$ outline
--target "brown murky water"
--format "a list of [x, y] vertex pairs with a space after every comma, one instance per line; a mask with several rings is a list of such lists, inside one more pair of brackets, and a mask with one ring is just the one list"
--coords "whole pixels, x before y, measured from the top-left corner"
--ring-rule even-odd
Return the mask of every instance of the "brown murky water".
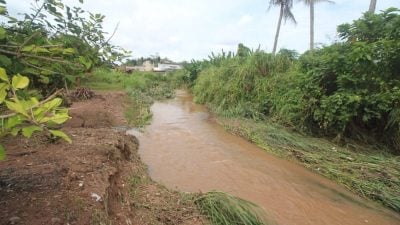
[[400, 217], [396, 214], [383, 209], [354, 195], [338, 185], [293, 163], [275, 157], [241, 138], [227, 133], [220, 126], [209, 120], [209, 115], [205, 107], [193, 103], [190, 95], [183, 91], [178, 91], [176, 99], [165, 102], [157, 102], [152, 106], [153, 118], [152, 124], [147, 128], [145, 133], [139, 135], [141, 145], [139, 150], [142, 158], [149, 167], [150, 174], [153, 179], [171, 188], [191, 192], [217, 190], [228, 192], [256, 203], [262, 207], [278, 225], [400, 225]]

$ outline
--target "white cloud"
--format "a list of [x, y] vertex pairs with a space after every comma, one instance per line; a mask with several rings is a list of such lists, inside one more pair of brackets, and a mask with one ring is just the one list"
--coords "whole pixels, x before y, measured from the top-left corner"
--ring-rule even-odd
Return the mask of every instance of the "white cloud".
[[[106, 15], [105, 30], [111, 33], [119, 21], [119, 29], [111, 42], [132, 51], [135, 57], [146, 56], [157, 53], [162, 57], [169, 57], [175, 60], [185, 60], [206, 58], [211, 51], [218, 52], [222, 49], [229, 50], [235, 50], [239, 42], [256, 49], [260, 44], [262, 49], [271, 50], [274, 38], [279, 9], [272, 7], [268, 12], [268, 1], [262, 0], [189, 0], [86, 0], [82, 7], [88, 11], [101, 13]], [[321, 3], [316, 6], [316, 35], [315, 39], [317, 43], [329, 43], [336, 37], [336, 26], [344, 22], [349, 22], [361, 16], [362, 12], [368, 10], [369, 0], [335, 0], [336, 5]], [[295, 4], [293, 11], [298, 22], [297, 27], [289, 22], [282, 27], [278, 46], [297, 50], [301, 52], [308, 48], [308, 37], [309, 29], [308, 8], [301, 4]], [[12, 13], [27, 11], [32, 0], [8, 0], [8, 9]], [[380, 0], [378, 4], [378, 11], [393, 6], [400, 8], [400, 0]], [[65, 0], [64, 3], [78, 5], [78, 0]]]
[[239, 26], [247, 25], [249, 23], [253, 21], [253, 17], [247, 14], [245, 15], [243, 15], [240, 19], [238, 23]]

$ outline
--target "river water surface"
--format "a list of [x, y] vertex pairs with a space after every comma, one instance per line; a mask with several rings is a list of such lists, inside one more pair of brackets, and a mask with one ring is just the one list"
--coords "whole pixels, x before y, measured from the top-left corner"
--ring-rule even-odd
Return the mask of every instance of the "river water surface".
[[230, 134], [217, 124], [211, 121], [205, 107], [193, 103], [190, 95], [183, 91], [178, 91], [175, 99], [163, 102], [157, 102], [152, 106], [153, 120], [144, 133], [138, 134], [140, 142], [140, 155], [149, 168], [150, 176], [155, 180], [173, 189], [190, 192], [217, 190], [225, 191], [256, 203], [266, 211], [269, 217], [279, 225], [400, 225], [400, 217], [396, 214], [383, 209], [375, 204], [364, 200], [349, 192], [340, 186], [294, 163], [280, 159], [262, 150], [256, 146], [239, 137]]

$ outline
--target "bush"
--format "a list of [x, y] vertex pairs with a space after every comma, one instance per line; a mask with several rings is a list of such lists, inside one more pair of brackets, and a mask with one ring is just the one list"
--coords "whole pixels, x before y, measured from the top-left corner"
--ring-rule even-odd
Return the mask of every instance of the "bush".
[[222, 54], [211, 57], [209, 61], [197, 62], [192, 66], [197, 69], [189, 72], [197, 75], [191, 77], [190, 82], [196, 77], [193, 89], [196, 101], [207, 104], [216, 112], [225, 116], [236, 116], [250, 118], [257, 120], [268, 118], [288, 126], [320, 136], [336, 137], [340, 141], [349, 138], [366, 141], [372, 143], [382, 143], [399, 152], [400, 151], [400, 18], [398, 9], [391, 8], [379, 14], [366, 13], [361, 19], [338, 27], [339, 35], [344, 41], [309, 52], [305, 53], [298, 58], [296, 52], [284, 49], [275, 56], [258, 50], [253, 52], [244, 46], [240, 46], [236, 56]]
[[[303, 112], [306, 120], [311, 122], [313, 126], [317, 126], [328, 134], [333, 134], [355, 138], [363, 138], [363, 136], [374, 137], [381, 142], [387, 143], [398, 151], [400, 150], [399, 139], [399, 133], [400, 119], [398, 111], [400, 100], [400, 33], [397, 26], [400, 20], [400, 16], [397, 10], [390, 9], [378, 15], [365, 14], [363, 18], [356, 21], [351, 25], [340, 25], [340, 35], [347, 40], [343, 43], [338, 43], [304, 55], [300, 59], [300, 71], [306, 75], [301, 86], [303, 99], [307, 102]], [[385, 20], [385, 27], [380, 25]], [[366, 23], [371, 30], [366, 29]], [[382, 29], [373, 29], [378, 27]]]

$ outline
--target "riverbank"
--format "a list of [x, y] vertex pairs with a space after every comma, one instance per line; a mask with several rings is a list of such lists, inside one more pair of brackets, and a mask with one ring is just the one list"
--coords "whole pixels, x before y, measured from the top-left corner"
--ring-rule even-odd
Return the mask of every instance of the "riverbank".
[[98, 91], [93, 99], [79, 102], [74, 102], [70, 109], [71, 120], [66, 123], [62, 130], [70, 136], [73, 142], [69, 144], [59, 140], [51, 141], [45, 136], [37, 135], [30, 139], [23, 139], [19, 137], [10, 137], [3, 142], [8, 151], [7, 158], [0, 163], [0, 224], [27, 224], [31, 225], [48, 224], [74, 224], [83, 225], [90, 224], [94, 225], [107, 224], [188, 224], [202, 224], [204, 219], [198, 211], [190, 196], [167, 189], [151, 180], [148, 175], [146, 167], [141, 161], [137, 153], [139, 144], [136, 138], [132, 136], [128, 136], [117, 128], [128, 126], [128, 121], [124, 114], [128, 106], [132, 107], [130, 99], [125, 92], [117, 91]]
[[326, 139], [305, 136], [268, 121], [255, 121], [250, 119], [234, 118], [228, 118], [217, 115], [217, 122], [223, 126], [227, 131], [240, 136], [254, 143], [266, 151], [285, 159], [295, 162], [344, 186], [351, 191], [364, 198], [370, 199], [383, 205], [397, 212], [400, 212], [400, 157], [384, 151], [378, 151], [370, 146], [362, 145], [355, 143], [349, 143], [341, 146]]

